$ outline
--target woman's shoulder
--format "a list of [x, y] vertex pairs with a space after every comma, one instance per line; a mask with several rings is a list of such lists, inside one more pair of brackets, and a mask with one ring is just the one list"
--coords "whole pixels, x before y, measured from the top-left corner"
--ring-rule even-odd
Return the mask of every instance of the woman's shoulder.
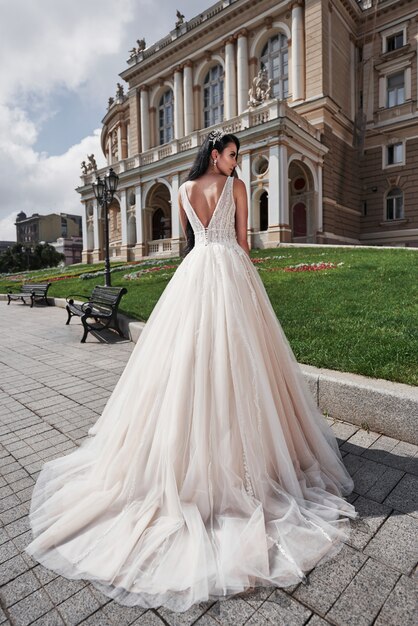
[[246, 187], [244, 181], [236, 177], [234, 177], [233, 180], [233, 186], [234, 192], [243, 193], [241, 192], [246, 192]]

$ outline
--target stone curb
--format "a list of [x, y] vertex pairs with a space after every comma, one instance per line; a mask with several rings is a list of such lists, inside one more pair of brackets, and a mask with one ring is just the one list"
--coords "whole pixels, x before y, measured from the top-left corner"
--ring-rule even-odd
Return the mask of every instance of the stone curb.
[[[300, 363], [303, 374], [321, 412], [326, 412], [331, 416], [402, 441], [418, 445], [418, 387], [364, 376], [356, 374], [320, 368]], [[120, 314], [119, 318], [122, 331], [132, 341], [136, 343], [146, 323], [139, 322]], [[65, 309], [66, 302], [64, 298], [48, 298], [50, 303]], [[6, 296], [0, 293], [0, 300], [6, 300]]]

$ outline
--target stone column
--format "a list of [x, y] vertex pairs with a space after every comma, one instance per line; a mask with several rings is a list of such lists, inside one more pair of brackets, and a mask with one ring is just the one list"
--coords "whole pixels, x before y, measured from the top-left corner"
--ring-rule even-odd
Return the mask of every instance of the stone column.
[[180, 239], [183, 235], [180, 219], [178, 199], [178, 191], [180, 184], [180, 177], [177, 173], [172, 176], [171, 187], [171, 250], [174, 255], [180, 255]]
[[188, 61], [184, 64], [183, 77], [184, 115], [184, 135], [186, 136], [192, 133], [194, 129], [193, 93], [193, 78], [192, 63]]
[[143, 229], [142, 214], [142, 190], [139, 184], [135, 189], [135, 206], [136, 228], [136, 239], [135, 254], [135, 258], [140, 258], [145, 256], [146, 251], [146, 247], [144, 239]]
[[236, 116], [237, 106], [236, 108], [237, 101], [236, 94], [237, 90], [236, 83], [235, 50], [234, 38], [232, 37], [225, 41], [225, 83], [224, 106], [225, 115], [224, 116], [226, 120], [230, 119]]
[[253, 248], [252, 234], [254, 227], [254, 216], [251, 195], [251, 156], [250, 152], [241, 153], [241, 178], [245, 184], [247, 193], [248, 213], [247, 238], [250, 248]]
[[183, 80], [181, 68], [177, 67], [174, 71], [174, 133], [175, 139], [181, 139], [184, 135], [184, 126], [183, 121], [184, 117], [183, 96]]
[[277, 230], [279, 222], [279, 175], [280, 177], [279, 169], [279, 146], [276, 144], [269, 147], [269, 181], [268, 200], [269, 198], [268, 207], [268, 225], [269, 231], [272, 227]]
[[140, 110], [141, 133], [141, 151], [144, 152], [150, 149], [150, 139], [149, 116], [149, 98], [148, 89], [146, 86], [142, 86], [140, 93], [140, 104], [141, 112]]
[[122, 128], [120, 123], [117, 128], [117, 134], [118, 154], [118, 160], [122, 160], [124, 157], [123, 158], [122, 145]]
[[304, 99], [305, 68], [304, 49], [304, 35], [303, 12], [302, 2], [298, 0], [292, 4], [292, 18], [291, 29], [292, 51], [291, 61], [292, 81], [292, 93], [293, 101]]
[[119, 154], [121, 159], [126, 159], [128, 156], [128, 127], [126, 123], [122, 123], [121, 128], [121, 133], [120, 150]]
[[127, 232], [127, 204], [126, 189], [120, 191], [120, 201], [121, 223], [121, 237], [122, 241], [121, 246], [121, 255], [123, 260], [127, 260], [128, 233]]
[[82, 238], [83, 242], [82, 257], [82, 262], [87, 264], [88, 260], [88, 241], [87, 218], [87, 203], [83, 203], [82, 218]]
[[283, 143], [278, 146], [279, 150], [279, 196], [278, 200], [279, 216], [279, 227], [280, 241], [287, 242], [291, 242], [291, 230], [289, 218], [289, 193], [288, 170], [288, 166], [287, 145]]
[[93, 216], [94, 239], [93, 262], [99, 261], [102, 257], [100, 229], [101, 225], [101, 220], [99, 219], [99, 215], [100, 207], [97, 202], [94, 203]]
[[323, 188], [322, 181], [323, 167], [321, 163], [319, 163], [317, 169], [318, 182], [317, 201], [317, 233], [315, 233], [315, 243], [320, 243], [316, 235], [323, 232]]
[[129, 120], [128, 135], [129, 149], [128, 156], [132, 156], [138, 154], [140, 151], [140, 91], [136, 88], [134, 88], [129, 91]]
[[248, 52], [248, 40], [247, 38], [248, 34], [245, 29], [238, 32], [237, 47], [237, 85], [238, 93], [237, 95], [238, 115], [248, 108], [249, 75]]
[[203, 127], [203, 106], [201, 102], [201, 85], [194, 85], [193, 88], [194, 112], [194, 121], [195, 121], [194, 125], [196, 129]]

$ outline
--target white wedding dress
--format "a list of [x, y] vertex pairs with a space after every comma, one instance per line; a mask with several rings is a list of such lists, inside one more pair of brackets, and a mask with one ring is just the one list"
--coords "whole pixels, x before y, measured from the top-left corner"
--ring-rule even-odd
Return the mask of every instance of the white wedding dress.
[[278, 321], [261, 280], [249, 257], [237, 243], [234, 224], [233, 177], [228, 177], [207, 229], [200, 221], [190, 203], [183, 184], [181, 190], [184, 208], [195, 234], [195, 247], [182, 261], [160, 297], [103, 412], [78, 450], [45, 464], [34, 487], [30, 516], [34, 539], [26, 549], [38, 562], [70, 579], [86, 579], [121, 604], [148, 607], [165, 606], [175, 611], [185, 611], [194, 603], [214, 598], [222, 599], [255, 586], [285, 587], [306, 579], [303, 573], [336, 554], [350, 534], [350, 519], [358, 517], [355, 508], [342, 497], [352, 492], [353, 482], [342, 462], [335, 436], [313, 400], [299, 366]]

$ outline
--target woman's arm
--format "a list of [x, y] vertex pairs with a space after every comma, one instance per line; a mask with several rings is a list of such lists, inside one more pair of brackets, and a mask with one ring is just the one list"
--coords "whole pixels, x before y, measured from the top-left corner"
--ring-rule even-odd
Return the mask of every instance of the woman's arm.
[[236, 207], [235, 220], [235, 229], [238, 243], [249, 256], [249, 248], [247, 236], [248, 220], [248, 207], [246, 186], [242, 180], [235, 178], [233, 184], [233, 194]]
[[179, 215], [181, 224], [183, 231], [184, 236], [187, 240], [186, 228], [188, 219], [185, 211], [182, 204], [181, 194], [180, 191], [178, 195]]

